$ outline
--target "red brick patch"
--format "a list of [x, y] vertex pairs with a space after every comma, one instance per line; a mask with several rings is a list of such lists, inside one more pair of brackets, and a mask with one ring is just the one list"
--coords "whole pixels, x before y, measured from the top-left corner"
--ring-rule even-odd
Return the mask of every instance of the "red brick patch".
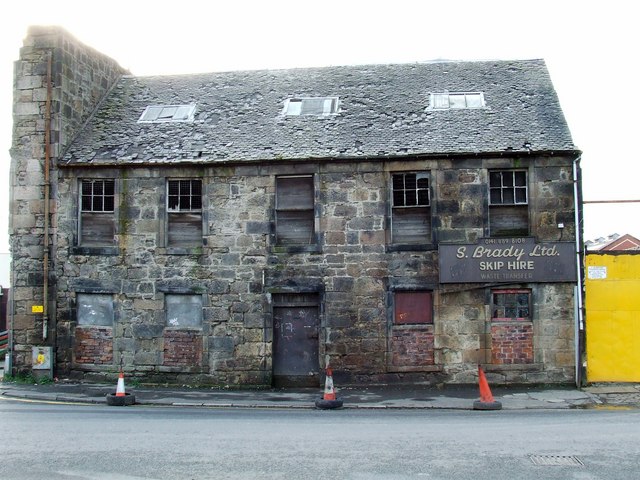
[[491, 348], [493, 364], [524, 364], [533, 363], [534, 359], [533, 350], [533, 331], [532, 324], [528, 323], [500, 323], [491, 326], [491, 338], [492, 344]]
[[77, 327], [75, 331], [75, 362], [79, 364], [113, 364], [113, 331], [112, 327], [94, 327]]
[[200, 331], [180, 330], [165, 330], [164, 335], [164, 358], [163, 365], [168, 366], [200, 366], [202, 362], [202, 335]]
[[393, 366], [400, 367], [410, 367], [429, 366], [434, 365], [434, 335], [431, 330], [417, 329], [395, 329], [392, 335], [391, 353], [392, 357], [391, 362]]

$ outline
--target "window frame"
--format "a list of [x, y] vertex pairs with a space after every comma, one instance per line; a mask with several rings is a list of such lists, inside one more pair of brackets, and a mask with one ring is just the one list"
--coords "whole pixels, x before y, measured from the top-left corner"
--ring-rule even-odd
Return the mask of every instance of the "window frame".
[[[167, 179], [166, 184], [166, 209], [167, 213], [202, 213], [202, 197], [203, 183], [201, 179], [193, 178], [184, 178], [182, 179]], [[182, 199], [188, 197], [189, 201], [189, 208], [182, 208], [181, 205]], [[171, 194], [171, 184], [174, 183], [178, 185], [178, 194]], [[182, 186], [184, 183], [189, 182], [189, 193], [182, 193]], [[171, 208], [171, 197], [177, 197], [177, 208]], [[199, 205], [196, 209], [192, 207], [194, 198], [199, 198]], [[199, 194], [193, 194], [193, 187], [195, 184], [199, 184]]]
[[[185, 248], [202, 247], [203, 243], [204, 229], [203, 223], [204, 215], [203, 201], [204, 199], [204, 183], [203, 179], [190, 177], [191, 178], [167, 178], [165, 184], [165, 204], [166, 226], [165, 230], [166, 234], [166, 246], [170, 248]], [[172, 226], [181, 224], [185, 225], [189, 224], [193, 225], [192, 241], [179, 242], [171, 241]], [[189, 183], [188, 193], [182, 193], [182, 186], [185, 182]], [[179, 222], [180, 219], [185, 220], [189, 216], [193, 216], [198, 218], [185, 222]], [[197, 182], [199, 193], [193, 194], [194, 186]], [[177, 185], [177, 193], [172, 193], [171, 185]], [[173, 207], [172, 200], [174, 198], [178, 201]], [[195, 225], [198, 225], [198, 233], [195, 232]], [[184, 228], [177, 228], [184, 233]], [[197, 203], [193, 200], [198, 197]], [[187, 203], [182, 205], [183, 200]]]
[[[514, 288], [516, 289], [492, 289], [490, 293], [491, 297], [491, 322], [531, 322], [533, 317], [532, 310], [532, 289]], [[507, 308], [516, 308], [516, 312], [516, 316], [499, 316], [496, 314], [497, 308], [503, 308], [505, 312]], [[496, 295], [513, 295], [515, 302], [500, 304], [496, 302]], [[527, 303], [526, 307], [519, 305], [518, 295], [524, 295], [527, 294]], [[528, 312], [528, 316], [518, 316], [517, 314], [520, 313], [519, 307], [526, 308]]]
[[[78, 326], [87, 327], [113, 327], [115, 320], [115, 308], [113, 296], [112, 294], [104, 294], [79, 292], [76, 295], [76, 320]], [[84, 305], [91, 305], [90, 309], [94, 312], [102, 309], [96, 308], [96, 304], [99, 304], [98, 307], [107, 307], [106, 312], [110, 318], [107, 322], [93, 321], [87, 321], [83, 320]], [[87, 301], [89, 298], [93, 298], [97, 303], [91, 303]], [[94, 315], [96, 313], [87, 312]]]
[[[310, 247], [314, 248], [318, 245], [316, 215], [316, 176], [313, 174], [302, 174], [300, 175], [277, 175], [275, 178], [275, 197], [274, 220], [274, 237], [276, 247], [297, 248], [306, 248]], [[306, 193], [310, 193], [311, 205], [307, 205], [285, 206], [281, 205], [281, 193], [284, 187], [279, 186], [279, 182], [294, 179], [302, 179], [304, 178], [309, 179], [311, 191]], [[296, 220], [294, 219], [283, 219], [281, 214], [304, 214], [303, 221], [310, 223], [311, 229], [308, 236], [308, 242], [300, 242], [284, 241], [281, 239], [285, 238], [282, 225]]]
[[[147, 106], [136, 123], [158, 123], [181, 122], [192, 122], [195, 114], [196, 104], [173, 104], [169, 105], [151, 105]], [[179, 115], [180, 111], [183, 114]]]
[[[473, 109], [482, 109], [486, 108], [485, 98], [483, 92], [430, 92], [430, 103], [429, 109], [434, 110], [450, 110]], [[465, 105], [460, 105], [460, 102], [452, 101], [452, 97], [456, 100], [462, 100]], [[476, 98], [479, 100], [479, 105], [475, 105], [476, 102], [471, 101]]]
[[[398, 289], [393, 292], [393, 307], [392, 326], [400, 326], [411, 325], [415, 326], [434, 325], [434, 294], [433, 290], [426, 289], [414, 290], [402, 290]], [[414, 297], [424, 295], [428, 297], [427, 301], [422, 301], [422, 304], [413, 312], [399, 312], [403, 304], [415, 304], [418, 300], [408, 297]], [[403, 315], [417, 314], [422, 312], [426, 314], [426, 318], [422, 320], [407, 319], [399, 318]]]
[[[489, 171], [489, 205], [494, 206], [515, 205], [513, 206], [524, 205], [529, 205], [528, 171], [525, 169], [493, 169]], [[500, 186], [492, 186], [491, 180], [494, 174], [500, 174]], [[504, 173], [511, 173], [511, 185], [505, 185]], [[517, 174], [524, 174], [524, 185], [518, 185], [517, 183]], [[499, 192], [500, 194], [501, 201], [497, 202], [494, 202], [494, 196], [491, 192]], [[511, 192], [513, 200], [511, 201], [504, 201], [505, 192]], [[525, 197], [523, 201], [518, 201], [518, 192], [520, 192], [524, 190]]]
[[[391, 172], [390, 181], [390, 241], [391, 245], [408, 245], [416, 247], [433, 244], [433, 228], [431, 195], [432, 183], [431, 181], [432, 177], [430, 171], [408, 171], [406, 172]], [[402, 215], [400, 212], [410, 213], [412, 210], [417, 211], [423, 210], [426, 223], [426, 229], [424, 241], [403, 241], [398, 239], [400, 232], [397, 231], [398, 217]], [[415, 175], [415, 188], [407, 188], [407, 176]], [[396, 205], [397, 192], [402, 192], [403, 201], [403, 205]], [[407, 202], [407, 192], [415, 192], [414, 201]], [[402, 188], [396, 190], [396, 179], [402, 176]], [[422, 179], [426, 179], [427, 183], [427, 187], [420, 187], [418, 181]], [[426, 201], [421, 201], [421, 191], [423, 197], [426, 193]]]
[[[116, 236], [117, 183], [115, 178], [95, 178], [78, 178], [78, 211], [77, 224], [78, 228], [77, 237], [77, 245], [81, 247], [109, 247], [114, 245]], [[85, 227], [90, 217], [98, 218], [103, 216], [110, 219], [110, 222], [101, 222], [105, 225], [109, 223], [111, 235], [109, 238], [100, 238], [89, 240], [90, 236], [86, 230], [85, 232]], [[102, 184], [101, 189], [102, 193], [96, 193], [96, 185]], [[85, 194], [85, 186], [90, 185], [90, 192]], [[100, 207], [96, 208], [96, 199], [100, 199]]]
[[[519, 237], [531, 235], [531, 223], [529, 207], [530, 203], [529, 172], [528, 168], [501, 168], [497, 169], [488, 169], [487, 175], [488, 221], [488, 236], [493, 237]], [[498, 173], [500, 180], [499, 184], [492, 183]], [[511, 174], [509, 179], [505, 181], [505, 173]], [[523, 181], [517, 178], [524, 177]]]
[[[339, 96], [325, 96], [323, 97], [291, 97], [285, 100], [283, 109], [281, 113], [284, 116], [311, 116], [322, 117], [334, 115], [337, 115], [339, 111]], [[322, 113], [313, 109], [311, 105], [314, 102], [318, 102], [323, 101]], [[305, 104], [308, 104], [306, 108], [310, 111], [305, 111]]]
[[[180, 293], [164, 293], [165, 319], [165, 327], [173, 329], [202, 329], [204, 321], [204, 300], [202, 294]], [[194, 322], [190, 319], [180, 321], [177, 318], [174, 320], [170, 318], [172, 314], [184, 314], [185, 310], [198, 313], [197, 317]], [[180, 303], [181, 311], [175, 312], [173, 307], [179, 303], [173, 301], [179, 298], [189, 299], [189, 302]]]

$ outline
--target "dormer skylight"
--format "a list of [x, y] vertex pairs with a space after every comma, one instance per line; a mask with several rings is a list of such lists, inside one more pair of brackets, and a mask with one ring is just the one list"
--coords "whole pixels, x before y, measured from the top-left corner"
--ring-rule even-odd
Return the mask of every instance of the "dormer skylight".
[[187, 105], [158, 105], [148, 106], [142, 114], [137, 123], [152, 123], [175, 122], [189, 122], [193, 120], [196, 104], [189, 104]]
[[485, 107], [484, 97], [482, 92], [454, 92], [452, 93], [447, 92], [443, 93], [431, 93], [430, 105], [430, 109], [438, 110], [453, 109], [479, 109]]
[[338, 113], [338, 97], [296, 97], [286, 99], [282, 115], [291, 116], [311, 115], [320, 116], [326, 116]]

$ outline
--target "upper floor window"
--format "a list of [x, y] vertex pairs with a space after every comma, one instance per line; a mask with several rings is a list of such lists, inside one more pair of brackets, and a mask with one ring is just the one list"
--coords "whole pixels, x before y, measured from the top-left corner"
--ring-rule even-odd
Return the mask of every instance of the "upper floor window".
[[187, 105], [162, 105], [148, 106], [142, 114], [137, 123], [151, 123], [174, 122], [182, 122], [193, 121], [196, 104], [189, 104]]
[[483, 108], [485, 105], [483, 92], [460, 92], [450, 93], [446, 92], [444, 93], [431, 93], [430, 109], [474, 109]]
[[338, 97], [301, 97], [297, 98], [290, 98], [285, 101], [285, 105], [283, 110], [283, 114], [289, 116], [311, 115], [324, 116], [337, 113], [338, 109]]
[[528, 183], [526, 170], [495, 170], [489, 172], [489, 228], [491, 236], [506, 236], [529, 235], [528, 203]]
[[80, 183], [80, 207], [79, 230], [79, 244], [85, 246], [107, 246], [113, 244], [115, 232], [115, 181], [111, 179], [82, 179]]
[[398, 173], [392, 175], [392, 203], [391, 236], [392, 244], [432, 244], [431, 235], [430, 179], [428, 173], [421, 172], [419, 173]]
[[177, 246], [182, 247], [202, 245], [202, 181], [193, 179], [185, 179], [181, 180], [167, 180], [167, 204], [168, 226], [167, 231], [167, 246]]
[[492, 298], [492, 321], [527, 321], [531, 320], [531, 291], [527, 289], [507, 289], [503, 290], [494, 290], [491, 292]]
[[315, 235], [314, 196], [314, 176], [288, 176], [276, 178], [276, 244], [281, 245], [311, 245], [316, 243]]

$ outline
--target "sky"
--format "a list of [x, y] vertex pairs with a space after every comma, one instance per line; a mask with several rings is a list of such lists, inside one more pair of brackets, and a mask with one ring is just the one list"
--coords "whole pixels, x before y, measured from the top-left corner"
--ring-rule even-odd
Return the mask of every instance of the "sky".
[[[426, 0], [247, 0], [219, 1], [111, 0], [107, 3], [88, 0], [31, 0], [27, 3], [10, 0], [2, 4], [0, 23], [0, 144], [0, 177], [6, 182], [0, 189], [0, 285], [8, 283], [2, 259], [8, 251], [9, 172], [12, 120], [13, 67], [29, 25], [60, 25], [86, 44], [112, 57], [135, 75], [168, 74], [316, 66], [422, 62], [437, 59], [460, 60], [526, 59], [541, 58], [545, 60], [574, 140], [582, 155], [584, 200], [590, 201], [613, 200], [640, 200], [637, 178], [640, 171], [639, 152], [629, 140], [640, 134], [636, 87], [640, 82], [637, 52], [640, 39], [635, 2], [624, 0], [589, 2], [582, 0], [449, 0], [445, 2]], [[585, 240], [626, 232], [640, 238], [640, 203], [610, 204], [585, 204]], [[620, 99], [613, 91], [622, 90]]]

